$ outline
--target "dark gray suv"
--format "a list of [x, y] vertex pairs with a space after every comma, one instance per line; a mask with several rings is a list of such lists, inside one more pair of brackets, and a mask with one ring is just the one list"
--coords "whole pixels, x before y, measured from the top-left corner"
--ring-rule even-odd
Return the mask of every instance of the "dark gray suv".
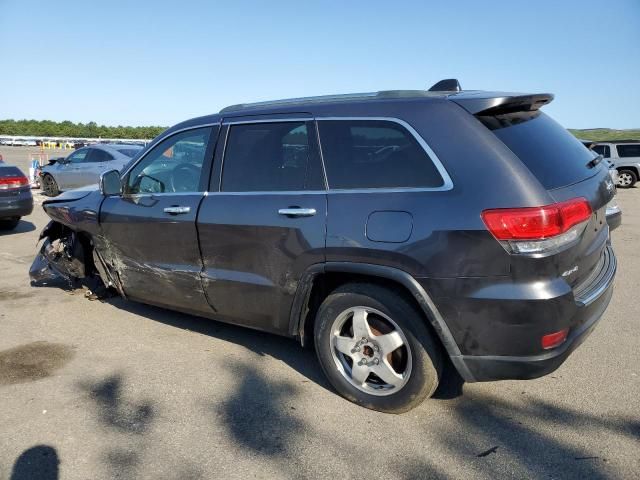
[[395, 91], [277, 101], [228, 107], [216, 114], [187, 121], [165, 131], [121, 172], [104, 173], [99, 190], [70, 191], [43, 204], [52, 221], [42, 233], [44, 241], [30, 273], [35, 282], [57, 274], [77, 282], [99, 281], [126, 298], [296, 338], [304, 345], [314, 345], [323, 370], [340, 395], [367, 408], [396, 413], [408, 410], [435, 392], [447, 362], [468, 382], [535, 378], [554, 371], [591, 332], [610, 301], [616, 265], [604, 212], [615, 191], [604, 163], [539, 108], [551, 101], [552, 95], [447, 90]]

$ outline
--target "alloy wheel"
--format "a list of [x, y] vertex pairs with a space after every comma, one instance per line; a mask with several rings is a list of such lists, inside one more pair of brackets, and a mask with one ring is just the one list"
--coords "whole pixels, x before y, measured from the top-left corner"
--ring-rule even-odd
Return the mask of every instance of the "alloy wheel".
[[401, 329], [390, 317], [379, 311], [369, 307], [359, 306], [347, 309], [337, 316], [331, 327], [330, 346], [333, 359], [338, 370], [345, 379], [356, 388], [366, 393], [379, 396], [395, 394], [406, 384], [411, 374], [412, 358], [407, 338]]
[[632, 184], [633, 180], [633, 179], [630, 173], [625, 172], [621, 172], [618, 176], [618, 185], [624, 187], [630, 186]]

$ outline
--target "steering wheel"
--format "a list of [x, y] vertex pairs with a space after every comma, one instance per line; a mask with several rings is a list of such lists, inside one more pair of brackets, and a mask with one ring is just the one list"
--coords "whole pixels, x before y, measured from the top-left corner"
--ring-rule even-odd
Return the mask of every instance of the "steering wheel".
[[172, 172], [170, 178], [170, 187], [173, 192], [186, 192], [197, 191], [200, 175], [200, 167], [186, 162], [175, 167]]

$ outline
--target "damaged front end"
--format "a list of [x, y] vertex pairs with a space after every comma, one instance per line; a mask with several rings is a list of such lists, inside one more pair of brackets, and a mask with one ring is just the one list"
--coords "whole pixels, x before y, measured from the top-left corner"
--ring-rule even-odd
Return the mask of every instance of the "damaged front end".
[[33, 282], [44, 282], [65, 279], [72, 288], [80, 279], [86, 278], [85, 257], [84, 248], [76, 233], [70, 229], [57, 222], [50, 222], [42, 232], [39, 238], [42, 244], [29, 272], [29, 276]]
[[61, 284], [71, 290], [79, 288], [86, 288], [86, 296], [92, 299], [109, 296], [111, 281], [100, 260], [93, 250], [90, 239], [55, 221], [51, 221], [40, 234], [39, 241], [40, 247], [29, 271], [29, 275], [33, 286], [40, 286], [50, 284]]

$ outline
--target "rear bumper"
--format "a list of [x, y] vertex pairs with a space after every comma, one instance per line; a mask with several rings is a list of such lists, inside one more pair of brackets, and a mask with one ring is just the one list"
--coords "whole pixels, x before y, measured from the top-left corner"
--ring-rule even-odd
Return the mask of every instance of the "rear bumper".
[[617, 203], [612, 202], [612, 204], [608, 205], [606, 211], [606, 218], [609, 229], [611, 231], [617, 228], [621, 225], [622, 219], [622, 212]]
[[595, 303], [588, 307], [589, 313], [584, 313], [589, 317], [581, 325], [573, 330], [562, 345], [546, 353], [540, 355], [519, 357], [515, 356], [462, 356], [453, 363], [465, 367], [457, 369], [462, 372], [467, 371], [465, 381], [489, 381], [513, 379], [518, 379], [522, 380], [538, 378], [553, 372], [564, 362], [575, 349], [581, 345], [594, 329], [609, 304], [613, 291], [613, 282], [611, 282]]
[[0, 197], [0, 219], [5, 218], [22, 217], [31, 214], [33, 210], [33, 199], [30, 192], [26, 192], [13, 196]]
[[[461, 353], [449, 356], [462, 377], [468, 382], [514, 379], [530, 379], [539, 377], [555, 371], [593, 330], [609, 304], [613, 291], [617, 262], [612, 248], [607, 244], [596, 267], [581, 284], [572, 289], [566, 282], [556, 279], [549, 285], [540, 287], [540, 295], [535, 299], [529, 298], [530, 290], [521, 288], [513, 281], [502, 284], [496, 289], [491, 287], [475, 288], [465, 295], [434, 300], [455, 338]], [[550, 350], [543, 350], [540, 343], [543, 335], [558, 331], [569, 328], [567, 340], [559, 346]], [[460, 288], [458, 293], [467, 293]]]

